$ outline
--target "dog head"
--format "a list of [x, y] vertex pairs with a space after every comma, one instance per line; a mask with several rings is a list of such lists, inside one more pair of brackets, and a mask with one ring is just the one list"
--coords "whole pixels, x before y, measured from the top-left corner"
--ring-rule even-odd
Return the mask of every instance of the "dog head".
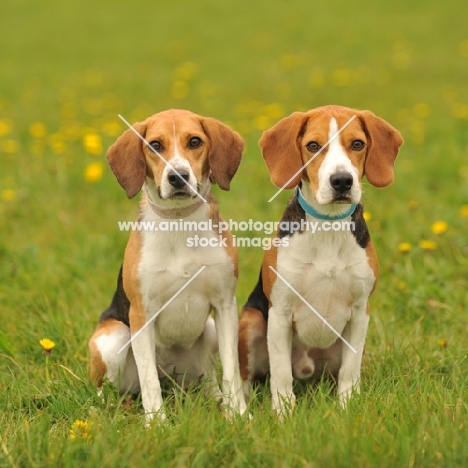
[[403, 140], [399, 132], [389, 124], [369, 111], [359, 111], [339, 106], [325, 106], [305, 112], [296, 112], [280, 121], [270, 129], [264, 132], [259, 142], [273, 182], [276, 186], [287, 189], [294, 188], [302, 181], [317, 204], [322, 205], [346, 203], [359, 203], [362, 192], [362, 176], [366, 175], [368, 182], [377, 187], [385, 187], [392, 183], [394, 162]]
[[188, 205], [197, 197], [197, 192], [204, 192], [212, 181], [217, 183], [223, 190], [229, 190], [231, 181], [239, 166], [244, 144], [241, 136], [226, 125], [215, 119], [200, 116], [186, 110], [169, 110], [154, 115], [126, 130], [108, 150], [107, 159], [114, 174], [129, 198], [133, 198], [141, 189], [146, 181], [146, 188], [154, 202], [166, 206], [172, 203]]

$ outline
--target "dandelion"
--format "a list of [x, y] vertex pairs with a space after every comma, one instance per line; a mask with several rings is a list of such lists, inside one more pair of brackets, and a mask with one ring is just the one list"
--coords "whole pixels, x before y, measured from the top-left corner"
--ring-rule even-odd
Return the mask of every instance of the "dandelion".
[[44, 338], [39, 341], [44, 350], [49, 353], [55, 348], [56, 344], [51, 340], [47, 338]]
[[173, 84], [171, 88], [171, 93], [172, 97], [178, 100], [181, 100], [187, 97], [189, 93], [189, 87], [186, 81], [178, 80], [173, 83]]
[[280, 103], [273, 103], [263, 107], [263, 112], [266, 116], [271, 118], [273, 119], [277, 119], [283, 116], [284, 114], [284, 110]]
[[372, 218], [372, 216], [369, 212], [365, 211], [364, 210], [363, 217], [365, 221], [370, 221]]
[[90, 440], [91, 438], [90, 429], [91, 431], [91, 424], [85, 421], [81, 420], [75, 420], [72, 425], [70, 429], [69, 438], [72, 439], [81, 439]]
[[45, 364], [46, 380], [48, 385], [49, 385], [51, 381], [50, 377], [49, 364], [49, 358], [53, 349], [55, 348], [56, 344], [51, 340], [47, 338], [42, 338], [44, 339], [39, 340], [40, 345], [41, 345], [45, 352]]
[[271, 120], [268, 116], [262, 115], [258, 115], [254, 120], [254, 124], [257, 129], [263, 131], [267, 129], [267, 128], [271, 126]]
[[89, 182], [93, 183], [98, 181], [101, 180], [103, 173], [103, 164], [99, 161], [95, 162], [93, 162], [89, 164], [86, 168], [85, 173], [85, 179]]
[[35, 122], [30, 125], [29, 130], [30, 134], [35, 138], [43, 138], [46, 134], [47, 132], [45, 124], [41, 122]]
[[12, 189], [5, 189], [0, 192], [0, 196], [3, 201], [12, 201], [16, 199], [16, 191]]
[[448, 224], [444, 221], [438, 221], [432, 224], [431, 229], [433, 233], [438, 235], [442, 234], [446, 232], [448, 228]]
[[413, 247], [411, 243], [407, 242], [403, 242], [399, 244], [398, 249], [399, 251], [403, 253], [407, 253], [411, 251]]
[[18, 153], [19, 150], [19, 146], [18, 142], [12, 139], [8, 139], [3, 142], [2, 148], [5, 153], [10, 154], [14, 154]]
[[187, 80], [187, 81], [191, 80], [197, 75], [198, 71], [198, 66], [196, 63], [192, 62], [185, 62], [179, 66], [174, 70], [174, 74], [177, 79], [183, 80]]
[[333, 71], [331, 76], [332, 82], [335, 87], [348, 87], [352, 85], [352, 74], [351, 70], [347, 69], [337, 69]]
[[8, 134], [12, 131], [12, 125], [10, 121], [5, 119], [1, 119], [3, 120], [0, 120], [0, 137], [6, 136]]
[[413, 106], [413, 112], [416, 117], [420, 119], [421, 119], [425, 118], [429, 116], [431, 111], [429, 105], [425, 103], [419, 103]]
[[460, 207], [460, 212], [459, 212], [461, 217], [468, 217], [468, 204], [464, 204], [466, 205], [462, 205], [461, 209]]
[[430, 251], [435, 250], [437, 247], [437, 243], [431, 240], [421, 240], [419, 244], [419, 245], [423, 250]]
[[83, 139], [83, 143], [85, 150], [89, 153], [93, 155], [98, 155], [102, 154], [102, 140], [100, 135], [93, 132], [89, 132], [84, 135]]
[[121, 126], [118, 122], [112, 121], [114, 122], [105, 122], [102, 126], [102, 130], [104, 134], [111, 137], [115, 137], [119, 135], [122, 131]]
[[446, 339], [439, 339], [438, 341], [438, 345], [443, 348], [446, 348], [448, 345], [448, 340]]

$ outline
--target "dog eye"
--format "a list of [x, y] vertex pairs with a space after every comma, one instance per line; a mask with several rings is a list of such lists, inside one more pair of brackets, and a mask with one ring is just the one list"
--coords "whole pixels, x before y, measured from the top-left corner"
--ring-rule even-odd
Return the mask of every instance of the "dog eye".
[[307, 143], [306, 147], [308, 150], [309, 151], [313, 153], [318, 152], [321, 148], [321, 146], [316, 142], [314, 141]]
[[364, 148], [365, 144], [363, 141], [359, 140], [354, 140], [351, 144], [351, 149], [355, 151], [358, 151]]
[[198, 137], [192, 137], [189, 141], [189, 148], [193, 148], [192, 149], [200, 147], [203, 143], [203, 141]]
[[151, 143], [150, 141], [150, 146], [155, 150], [157, 151], [161, 151], [163, 148], [162, 144], [158, 141], [152, 141]]

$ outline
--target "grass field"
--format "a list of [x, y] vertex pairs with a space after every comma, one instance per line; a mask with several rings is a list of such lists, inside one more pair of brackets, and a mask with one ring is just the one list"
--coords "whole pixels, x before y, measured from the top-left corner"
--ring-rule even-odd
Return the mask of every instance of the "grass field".
[[[465, 0], [318, 2], [299, 0], [265, 2], [213, 0], [162, 2], [89, 1], [45, 2], [14, 0], [0, 7], [0, 467], [148, 466], [192, 467], [459, 467], [468, 466], [468, 83], [468, 20]], [[271, 414], [269, 391], [261, 386], [249, 405], [253, 420], [226, 421], [215, 404], [196, 391], [167, 390], [168, 424], [145, 431], [140, 402], [130, 403], [106, 386], [104, 404], [87, 379], [87, 341], [101, 312], [110, 301], [128, 234], [117, 230], [117, 221], [134, 219], [138, 200], [128, 201], [105, 162], [105, 150], [124, 129], [117, 113], [133, 123], [166, 108], [184, 108], [228, 122], [245, 137], [246, 147], [241, 167], [228, 193], [216, 190], [223, 215], [236, 220], [278, 220], [290, 193], [267, 202], [276, 190], [271, 184], [257, 144], [261, 132], [289, 113], [331, 103], [371, 110], [400, 129], [406, 141], [397, 160], [395, 184], [381, 191], [366, 183], [364, 201], [381, 266], [380, 282], [371, 302], [371, 320], [363, 365], [362, 391], [344, 412], [327, 384], [296, 388], [300, 396], [294, 415], [282, 424]], [[243, 304], [255, 282], [263, 252], [260, 248], [240, 249], [239, 305]], [[57, 345], [47, 358], [38, 341], [46, 337]]]

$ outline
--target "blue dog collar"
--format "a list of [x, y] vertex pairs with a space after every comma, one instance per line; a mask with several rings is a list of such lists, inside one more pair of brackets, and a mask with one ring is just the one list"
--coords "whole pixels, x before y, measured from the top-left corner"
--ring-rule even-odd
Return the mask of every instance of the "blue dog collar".
[[308, 214], [316, 219], [329, 221], [340, 220], [351, 216], [354, 212], [357, 206], [356, 204], [351, 204], [349, 209], [345, 213], [338, 215], [333, 216], [327, 215], [322, 214], [317, 211], [310, 205], [306, 201], [301, 191], [300, 187], [297, 187], [297, 198], [300, 205], [304, 210]]

